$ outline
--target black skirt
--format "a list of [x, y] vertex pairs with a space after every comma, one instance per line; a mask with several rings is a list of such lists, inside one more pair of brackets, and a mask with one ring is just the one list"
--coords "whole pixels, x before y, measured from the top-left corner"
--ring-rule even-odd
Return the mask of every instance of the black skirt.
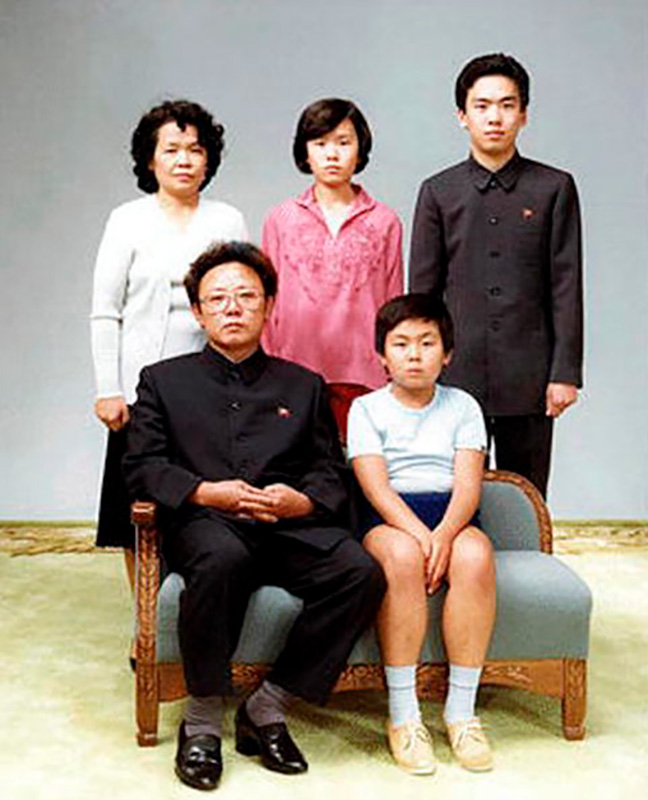
[[130, 501], [122, 471], [122, 461], [126, 448], [128, 424], [118, 432], [109, 431], [100, 500], [96, 542], [97, 547], [120, 547], [135, 550], [135, 530], [130, 520]]

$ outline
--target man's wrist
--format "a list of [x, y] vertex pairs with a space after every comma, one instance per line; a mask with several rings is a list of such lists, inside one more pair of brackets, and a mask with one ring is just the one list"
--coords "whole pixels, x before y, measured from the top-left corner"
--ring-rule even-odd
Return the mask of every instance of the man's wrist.
[[308, 516], [312, 515], [315, 511], [315, 504], [311, 498], [305, 493], [298, 490], [295, 490], [299, 493], [300, 507], [300, 516]]
[[213, 482], [201, 480], [195, 487], [188, 497], [188, 501], [194, 505], [205, 506], [209, 506], [214, 504], [214, 489], [216, 484]]

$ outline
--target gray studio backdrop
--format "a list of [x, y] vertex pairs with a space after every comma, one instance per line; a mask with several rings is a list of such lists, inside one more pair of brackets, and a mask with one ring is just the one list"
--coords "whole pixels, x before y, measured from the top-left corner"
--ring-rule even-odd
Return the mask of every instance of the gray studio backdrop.
[[646, 35], [648, 14], [645, 0], [352, 0], [229, 0], [0, 0], [0, 208], [1, 319], [0, 519], [89, 519], [94, 517], [105, 433], [92, 416], [93, 389], [88, 320], [94, 254], [110, 209], [138, 195], [129, 169], [128, 142], [132, 126], [150, 104], [172, 96], [186, 96], [205, 104], [226, 125], [228, 154], [209, 193], [242, 208], [256, 239], [265, 210], [307, 185], [291, 164], [290, 143], [301, 107], [320, 96], [349, 95], [363, 108], [375, 131], [375, 152], [362, 180], [369, 190], [397, 210], [409, 231], [417, 186], [423, 177], [464, 157], [468, 145], [453, 116], [452, 84], [459, 67], [474, 54], [498, 50], [515, 53], [528, 67], [533, 77], [530, 122], [520, 141], [523, 153], [573, 171], [580, 189], [585, 223], [587, 338], [586, 387], [580, 402], [557, 424], [550, 502], [555, 515], [564, 518], [648, 518], [646, 447], [647, 442], [646, 121]]

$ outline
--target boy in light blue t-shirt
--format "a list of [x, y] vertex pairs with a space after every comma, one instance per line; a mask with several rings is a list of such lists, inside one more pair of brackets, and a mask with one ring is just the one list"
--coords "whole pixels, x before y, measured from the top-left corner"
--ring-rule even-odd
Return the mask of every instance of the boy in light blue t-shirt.
[[478, 403], [465, 391], [436, 384], [441, 371], [450, 361], [453, 344], [452, 320], [442, 300], [432, 295], [413, 294], [392, 299], [379, 310], [376, 321], [376, 348], [391, 380], [388, 386], [356, 399], [351, 408], [348, 427], [348, 453], [356, 476], [374, 512], [362, 544], [381, 563], [389, 585], [376, 622], [389, 694], [388, 740], [392, 754], [399, 766], [414, 774], [431, 774], [436, 768], [431, 738], [422, 721], [416, 693], [416, 669], [428, 626], [427, 594], [435, 592], [445, 580], [448, 586], [442, 618], [442, 634], [450, 666], [449, 689], [444, 710], [444, 720], [452, 749], [461, 766], [474, 771], [490, 770], [493, 765], [491, 749], [475, 712], [475, 698], [495, 618], [495, 571], [493, 549], [487, 536], [476, 526], [486, 448], [485, 424]]

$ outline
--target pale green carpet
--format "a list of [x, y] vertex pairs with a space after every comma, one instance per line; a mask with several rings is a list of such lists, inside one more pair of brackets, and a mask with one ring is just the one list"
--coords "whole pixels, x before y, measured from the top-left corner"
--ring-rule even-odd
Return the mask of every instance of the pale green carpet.
[[[275, 775], [232, 751], [231, 734], [233, 705], [227, 715], [224, 778], [214, 797], [268, 800], [275, 798], [318, 800], [435, 798], [494, 800], [647, 798], [648, 794], [648, 614], [648, 550], [640, 548], [561, 555], [591, 585], [595, 598], [589, 680], [588, 735], [583, 742], [569, 743], [561, 738], [559, 703], [516, 691], [485, 688], [480, 695], [480, 709], [496, 752], [496, 771], [486, 775], [471, 775], [453, 764], [439, 726], [439, 705], [426, 705], [426, 719], [434, 734], [440, 765], [436, 777], [410, 777], [392, 766], [383, 744], [384, 697], [379, 693], [337, 695], [325, 710], [300, 706], [291, 719], [291, 729], [311, 762], [310, 773], [292, 778]], [[179, 784], [172, 773], [176, 731], [183, 704], [163, 705], [160, 724], [161, 743], [153, 749], [139, 749], [134, 740], [133, 679], [126, 662], [130, 633], [129, 601], [119, 553], [19, 556], [0, 555], [0, 800], [39, 800], [46, 798], [102, 800], [193, 798], [206, 796]]]

